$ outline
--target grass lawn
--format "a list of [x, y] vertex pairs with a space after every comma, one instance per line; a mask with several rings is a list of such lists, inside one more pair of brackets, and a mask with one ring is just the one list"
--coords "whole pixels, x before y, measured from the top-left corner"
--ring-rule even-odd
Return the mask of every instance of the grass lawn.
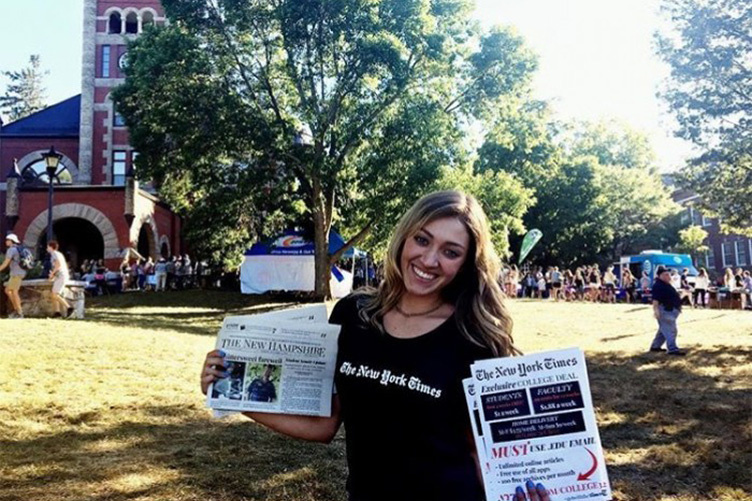
[[[345, 459], [342, 433], [332, 445], [309, 444], [279, 436], [241, 418], [212, 420], [197, 387], [203, 354], [212, 348], [222, 316], [291, 305], [232, 293], [190, 291], [160, 294], [133, 293], [91, 300], [86, 321], [0, 320], [0, 500], [235, 500], [344, 501]], [[679, 345], [690, 353], [683, 358], [645, 352], [656, 328], [649, 307], [638, 305], [565, 304], [525, 300], [512, 302], [516, 344], [525, 352], [579, 345], [586, 351], [594, 398], [611, 481], [617, 500], [752, 500], [752, 313], [739, 311], [689, 310], [679, 318]]]

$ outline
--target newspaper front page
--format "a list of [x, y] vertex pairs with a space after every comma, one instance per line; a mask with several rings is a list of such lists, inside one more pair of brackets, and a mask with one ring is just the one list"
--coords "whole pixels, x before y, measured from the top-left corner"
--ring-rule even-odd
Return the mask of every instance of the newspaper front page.
[[466, 385], [466, 399], [475, 401], [480, 428], [476, 436], [488, 500], [503, 501], [514, 499], [515, 488], [528, 480], [545, 485], [553, 499], [564, 501], [589, 500], [610, 500], [612, 496], [593, 408], [584, 355], [580, 349], [572, 348], [516, 357], [509, 357], [480, 361], [471, 366], [472, 382]]
[[320, 416], [330, 416], [333, 380], [337, 351], [337, 342], [340, 326], [327, 324], [325, 305], [248, 316], [226, 317], [218, 336], [216, 347], [226, 353], [226, 371], [229, 375], [211, 385], [207, 393], [207, 405], [216, 411], [215, 416], [221, 417], [230, 411], [237, 412], [249, 411]]

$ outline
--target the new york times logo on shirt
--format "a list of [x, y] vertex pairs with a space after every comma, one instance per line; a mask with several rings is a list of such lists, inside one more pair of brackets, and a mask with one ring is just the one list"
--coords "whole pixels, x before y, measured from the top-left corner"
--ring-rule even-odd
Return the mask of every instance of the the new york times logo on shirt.
[[442, 391], [422, 382], [420, 378], [404, 374], [396, 374], [387, 369], [377, 369], [361, 364], [356, 367], [349, 362], [344, 361], [338, 371], [346, 376], [368, 379], [376, 381], [385, 386], [396, 386], [403, 387], [416, 392], [428, 395], [435, 398], [440, 398]]

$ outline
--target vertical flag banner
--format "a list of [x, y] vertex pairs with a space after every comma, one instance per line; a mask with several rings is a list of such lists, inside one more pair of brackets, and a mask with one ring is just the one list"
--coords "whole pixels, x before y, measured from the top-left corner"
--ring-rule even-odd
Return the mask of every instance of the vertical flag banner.
[[520, 254], [518, 264], [522, 263], [532, 249], [538, 242], [542, 237], [542, 232], [537, 229], [531, 229], [525, 236], [521, 245]]

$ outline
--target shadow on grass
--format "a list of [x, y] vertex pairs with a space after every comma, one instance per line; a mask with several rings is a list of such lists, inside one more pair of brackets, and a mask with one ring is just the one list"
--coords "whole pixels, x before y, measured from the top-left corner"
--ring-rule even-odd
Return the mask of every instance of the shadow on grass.
[[[84, 429], [19, 441], [1, 441], [4, 474], [0, 478], [0, 500], [52, 499], [123, 500], [136, 498], [181, 500], [206, 499], [251, 500], [343, 500], [345, 476], [344, 443], [340, 435], [330, 446], [300, 442], [277, 435], [249, 422], [229, 421], [209, 421], [194, 410], [179, 406], [147, 406], [139, 409], [143, 417], [140, 421], [124, 421], [112, 427], [96, 430]], [[164, 418], [165, 422], [154, 422], [154, 418]], [[191, 415], [189, 419], [175, 419]]]
[[[282, 307], [289, 307], [302, 301], [289, 295], [243, 295], [236, 292], [210, 291], [196, 290], [160, 292], [131, 292], [91, 298], [87, 305], [87, 320], [124, 327], [134, 327], [151, 330], [170, 330], [192, 334], [215, 335], [224, 317], [228, 315], [239, 315], [261, 313]], [[180, 311], [187, 309], [191, 311]]]
[[[680, 496], [684, 499], [715, 499], [713, 494], [730, 490], [743, 491], [747, 496], [726, 499], [752, 499], [752, 450], [749, 424], [752, 413], [752, 400], [750, 393], [750, 369], [752, 365], [752, 350], [735, 347], [717, 346], [706, 350], [693, 349], [686, 358], [670, 358], [664, 354], [648, 353], [636, 356], [609, 354], [588, 354], [588, 365], [594, 402], [598, 410], [602, 443], [606, 452], [610, 480], [617, 494], [614, 499], [621, 500], [663, 499], [669, 496]], [[706, 369], [717, 368], [718, 375], [711, 376], [698, 373], [698, 368]], [[734, 376], [728, 369], [746, 367], [744, 377]]]

